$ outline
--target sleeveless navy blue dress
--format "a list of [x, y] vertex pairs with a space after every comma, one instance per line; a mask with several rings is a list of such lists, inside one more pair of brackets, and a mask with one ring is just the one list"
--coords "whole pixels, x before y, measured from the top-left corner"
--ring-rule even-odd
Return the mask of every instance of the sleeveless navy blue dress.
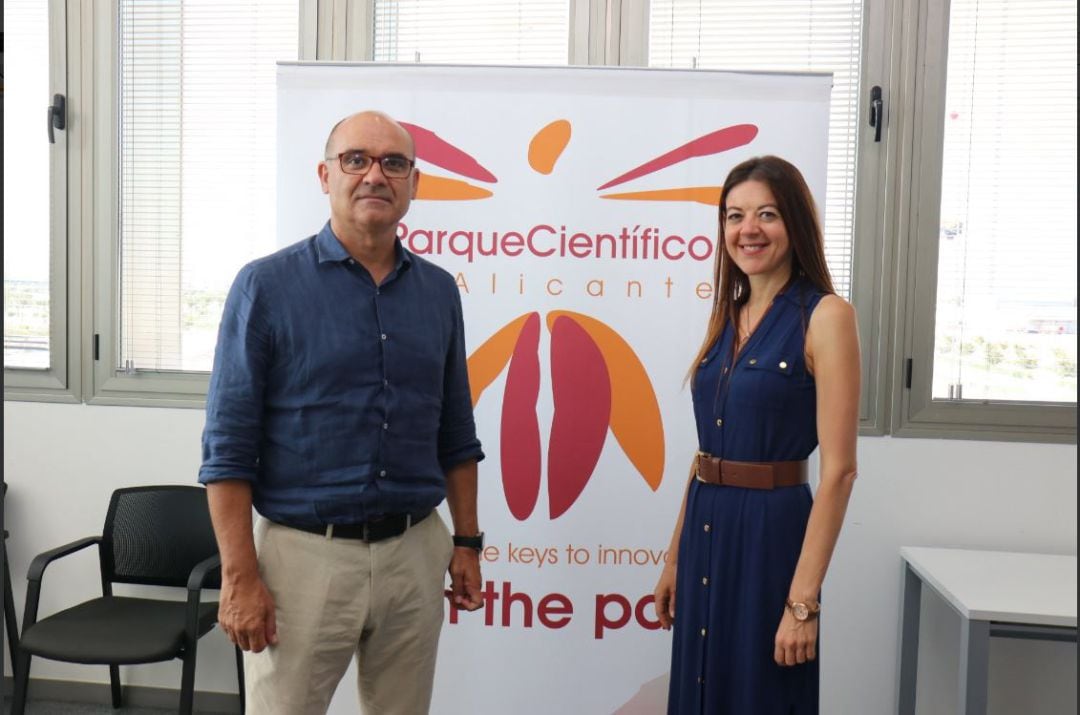
[[[693, 480], [690, 484], [678, 554], [672, 664], [668, 710], [670, 714], [749, 715], [816, 715], [818, 711], [818, 660], [783, 668], [773, 660], [775, 637], [801, 547], [813, 499], [808, 485], [763, 490], [712, 485]], [[732, 365], [731, 358], [734, 333], [729, 324], [700, 364], [691, 387], [700, 449], [717, 457], [739, 461], [766, 462], [806, 459], [817, 446], [815, 382], [805, 367], [805, 327], [822, 294], [804, 279], [796, 279], [779, 294]]]

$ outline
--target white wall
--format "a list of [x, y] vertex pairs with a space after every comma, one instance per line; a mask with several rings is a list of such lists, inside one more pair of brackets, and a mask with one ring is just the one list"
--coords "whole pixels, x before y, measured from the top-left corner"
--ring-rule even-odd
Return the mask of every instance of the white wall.
[[[832, 715], [884, 715], [894, 711], [901, 545], [927, 545], [1075, 554], [1077, 543], [1077, 451], [1075, 446], [878, 438], [862, 438], [859, 446], [860, 476], [825, 588], [822, 645], [822, 712]], [[201, 411], [4, 402], [4, 468], [9, 487], [5, 524], [11, 534], [8, 545], [19, 617], [25, 595], [25, 573], [33, 554], [100, 530], [110, 491], [117, 487], [145, 483], [194, 483], [200, 457]], [[1037, 715], [1077, 711], [1077, 646], [994, 639], [991, 648], [991, 713]], [[919, 715], [954, 712], [958, 619], [947, 607], [924, 596], [919, 699]], [[96, 594], [96, 556], [87, 552], [54, 564], [46, 574], [41, 614]], [[201, 640], [196, 686], [205, 691], [236, 692], [232, 649], [217, 630]], [[34, 659], [32, 675], [39, 677], [105, 682], [108, 674], [102, 667], [75, 666]], [[179, 681], [179, 662], [125, 669], [125, 683], [176, 688]]]

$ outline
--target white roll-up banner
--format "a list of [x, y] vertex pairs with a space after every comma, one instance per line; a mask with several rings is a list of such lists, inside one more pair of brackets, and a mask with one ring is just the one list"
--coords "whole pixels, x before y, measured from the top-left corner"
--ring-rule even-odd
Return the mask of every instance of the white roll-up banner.
[[[462, 296], [476, 423], [487, 459], [480, 464], [479, 513], [488, 544], [483, 553], [484, 607], [469, 614], [448, 607], [440, 643], [432, 713], [526, 714], [665, 713], [671, 637], [655, 620], [652, 594], [670, 539], [696, 443], [690, 396], [683, 380], [702, 338], [713, 295], [712, 279], [721, 183], [731, 167], [754, 155], [779, 154], [801, 169], [821, 210], [824, 206], [831, 75], [600, 68], [480, 67], [416, 65], [286, 63], [278, 65], [277, 244], [284, 246], [317, 233], [330, 214], [316, 174], [330, 128], [347, 114], [366, 109], [384, 110], [414, 135], [421, 180], [418, 196], [397, 229], [404, 246], [455, 275]], [[355, 671], [350, 669], [334, 698], [332, 714], [358, 713]]]

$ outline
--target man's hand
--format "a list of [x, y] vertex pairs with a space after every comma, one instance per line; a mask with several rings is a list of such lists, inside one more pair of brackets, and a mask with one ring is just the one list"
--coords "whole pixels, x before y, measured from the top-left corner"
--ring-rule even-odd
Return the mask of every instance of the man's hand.
[[269, 645], [276, 645], [278, 641], [274, 603], [273, 598], [262, 579], [256, 576], [243, 579], [223, 580], [219, 605], [218, 622], [224, 632], [231, 641], [245, 651], [260, 652]]
[[675, 617], [676, 569], [674, 563], [668, 562], [663, 568], [660, 578], [654, 591], [655, 607], [656, 614], [662, 628], [666, 630], [670, 629]]
[[482, 606], [481, 588], [481, 578], [479, 552], [472, 548], [462, 547], [455, 547], [448, 570], [451, 578], [451, 587], [454, 607], [473, 612]]

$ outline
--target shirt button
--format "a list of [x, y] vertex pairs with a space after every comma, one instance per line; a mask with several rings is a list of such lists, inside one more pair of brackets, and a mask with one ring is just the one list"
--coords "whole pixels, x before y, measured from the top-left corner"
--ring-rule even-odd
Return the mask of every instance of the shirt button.
[[382, 477], [386, 477], [387, 475], [387, 474], [386, 470], [382, 470], [379, 472], [379, 476]]
[[753, 359], [753, 358], [748, 361], [750, 365], [754, 365], [757, 363], [757, 359]]
[[383, 423], [382, 426], [383, 431], [388, 429], [388, 423]]
[[388, 387], [389, 383], [388, 379], [384, 379], [383, 382], [384, 387]]
[[702, 580], [702, 584], [705, 586], [709, 585], [708, 584], [708, 577], [703, 577]]
[[702, 628], [700, 631], [701, 636], [704, 637], [705, 637], [707, 632], [705, 628]]
[[786, 369], [788, 365], [787, 365], [786, 361], [782, 361], [779, 363], [779, 367], [782, 369]]
[[704, 678], [699, 676], [697, 679], [698, 684], [703, 684], [704, 682]]
[[705, 532], [709, 532], [711, 528], [709, 524], [705, 524], [704, 526], [704, 530]]
[[717, 419], [716, 421], [716, 425], [719, 427], [721, 427], [723, 423], [723, 420], [721, 419]]
[[385, 341], [386, 341], [388, 336], [384, 333], [380, 335], [380, 340]]

